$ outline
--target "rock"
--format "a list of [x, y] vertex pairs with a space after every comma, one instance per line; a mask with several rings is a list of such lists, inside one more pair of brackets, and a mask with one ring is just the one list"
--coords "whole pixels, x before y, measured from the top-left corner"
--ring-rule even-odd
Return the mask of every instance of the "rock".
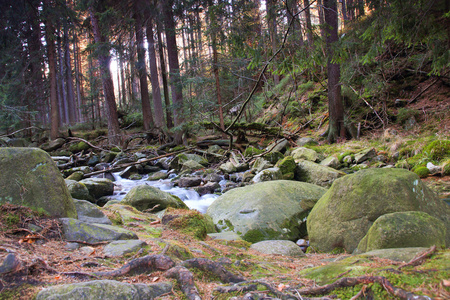
[[371, 149], [366, 149], [362, 151], [357, 153], [354, 155], [355, 163], [358, 164], [359, 164], [370, 159], [375, 157], [377, 154], [375, 149], [373, 148], [369, 148]]
[[21, 268], [21, 263], [14, 253], [9, 253], [6, 257], [3, 262], [0, 266], [0, 275], [8, 273], [13, 272]]
[[135, 233], [120, 227], [110, 225], [102, 224], [91, 224], [77, 220], [69, 218], [61, 218], [63, 232], [66, 240], [73, 241], [82, 241], [90, 243], [95, 243], [105, 241], [121, 240], [130, 239], [138, 239]]
[[107, 152], [103, 154], [102, 153], [101, 160], [102, 162], [107, 163], [111, 163], [116, 157], [118, 153], [116, 152]]
[[110, 243], [104, 247], [103, 252], [106, 256], [111, 257], [118, 257], [128, 253], [132, 253], [137, 251], [146, 245], [147, 244], [143, 241], [139, 240], [117, 240], [119, 241], [114, 241]]
[[98, 206], [87, 201], [83, 200], [74, 200], [78, 215], [78, 220], [83, 221], [81, 222], [91, 223], [106, 224], [111, 225], [112, 223], [98, 207]]
[[185, 171], [192, 172], [196, 170], [198, 170], [203, 168], [205, 167], [196, 161], [192, 160], [188, 160], [182, 163], [181, 171]]
[[43, 150], [36, 148], [0, 148], [0, 204], [8, 203], [26, 206], [35, 209], [41, 210], [51, 216], [60, 217], [71, 217], [76, 218], [77, 214], [72, 198], [61, 174], [51, 157]]
[[150, 174], [148, 178], [146, 179], [149, 181], [154, 181], [163, 179], [167, 179], [169, 175], [168, 174], [167, 172], [159, 171], [151, 174]]
[[259, 149], [252, 146], [248, 146], [243, 153], [244, 157], [250, 157], [261, 154], [265, 151], [260, 149]]
[[434, 245], [445, 248], [445, 241], [446, 229], [445, 225], [442, 221], [423, 212], [415, 211], [409, 211], [405, 212], [398, 212], [385, 214], [377, 218], [364, 237], [359, 243], [356, 252], [361, 253], [373, 250], [391, 248], [420, 247], [430, 247]]
[[189, 209], [188, 208], [185, 203], [177, 197], [170, 194], [162, 191], [157, 188], [150, 186], [144, 185], [140, 185], [132, 188], [123, 199], [121, 203], [132, 206], [141, 211], [153, 208], [157, 205], [159, 206], [153, 211], [160, 211], [168, 207], [181, 208]]
[[268, 161], [261, 157], [258, 157], [254, 162], [251, 169], [252, 172], [258, 173], [265, 169], [267, 169], [273, 167], [274, 165], [268, 162]]
[[119, 173], [119, 176], [123, 178], [127, 179], [132, 175], [130, 174], [136, 173], [138, 172], [137, 167], [134, 165], [127, 167]]
[[55, 150], [61, 147], [65, 144], [65, 139], [61, 138], [57, 138], [57, 139], [51, 141], [40, 146], [41, 149], [47, 152], [50, 152]]
[[[282, 141], [277, 141], [277, 143], [273, 149], [270, 151], [273, 152], [277, 152], [284, 153], [290, 145], [288, 140], [284, 139], [280, 140]], [[268, 150], [271, 148], [272, 148], [273, 144], [271, 144], [265, 149]]]
[[204, 179], [205, 181], [210, 182], [215, 182], [219, 183], [222, 179], [222, 175], [221, 177], [220, 175], [215, 173], [210, 173], [212, 174], [207, 174]]
[[302, 137], [304, 138], [300, 138], [295, 142], [298, 146], [302, 147], [308, 145], [316, 145], [319, 143], [313, 139], [309, 137]]
[[87, 300], [110, 299], [137, 300], [141, 300], [154, 299], [166, 293], [171, 293], [172, 289], [172, 284], [169, 282], [164, 282], [152, 284], [132, 284], [110, 280], [96, 280], [92, 281], [52, 286], [40, 291], [36, 297], [36, 300]]
[[213, 239], [216, 240], [222, 240], [229, 241], [242, 240], [242, 239], [237, 233], [228, 231], [224, 231], [226, 232], [213, 233], [209, 233], [208, 236]]
[[[337, 179], [328, 191], [317, 203], [309, 215], [307, 222], [310, 245], [319, 251], [330, 251], [337, 247], [343, 248], [348, 252], [353, 252], [361, 240], [377, 218], [385, 214], [404, 211], [422, 211], [443, 221], [448, 229], [450, 225], [450, 207], [437, 197], [429, 188], [425, 186], [417, 175], [404, 169], [385, 168], [381, 169], [368, 169]], [[450, 246], [450, 233], [447, 229], [446, 242]]]
[[70, 180], [78, 181], [82, 180], [84, 176], [84, 173], [81, 171], [76, 171], [74, 172], [65, 179]]
[[265, 181], [278, 180], [283, 179], [282, 173], [278, 167], [272, 167], [274, 168], [270, 168], [263, 170], [255, 175], [252, 180], [252, 182], [256, 183]]
[[337, 169], [339, 166], [339, 159], [335, 156], [333, 155], [326, 158], [320, 162], [320, 165], [327, 167], [334, 168], [332, 169]]
[[9, 145], [12, 147], [27, 147], [28, 143], [29, 143], [26, 139], [22, 138], [11, 138], [9, 141]]
[[280, 160], [281, 160], [285, 157], [284, 156], [281, 152], [273, 152], [273, 151], [264, 155], [263, 158], [271, 164], [274, 165]]
[[305, 256], [304, 252], [302, 251], [300, 247], [293, 242], [288, 240], [266, 240], [268, 241], [263, 241], [252, 244], [250, 248], [251, 249], [255, 250], [264, 254], [274, 254], [286, 256], [300, 257]]
[[63, 175], [67, 177], [76, 172], [82, 172], [84, 174], [90, 173], [91, 171], [90, 167], [86, 166], [82, 166], [80, 167], [76, 167], [68, 169], [62, 170]]
[[189, 160], [192, 160], [198, 163], [203, 166], [204, 166], [208, 165], [208, 161], [206, 159], [199, 155], [195, 154], [191, 154], [181, 153], [174, 157], [170, 163], [170, 167], [171, 169], [180, 170], [182, 167], [183, 163]]
[[295, 173], [295, 179], [301, 181], [310, 183], [324, 187], [330, 187], [335, 180], [341, 177], [346, 175], [344, 172], [328, 167], [320, 165], [310, 161], [304, 160], [299, 160], [297, 166]]
[[99, 162], [100, 164], [100, 159], [98, 155], [94, 155], [90, 157], [87, 163], [90, 166], [94, 166], [98, 164]]
[[70, 243], [66, 243], [66, 245], [64, 247], [65, 250], [70, 251], [74, 251], [79, 249], [80, 248], [80, 244], [75, 242], [68, 242]]
[[306, 160], [314, 162], [318, 160], [319, 157], [317, 152], [311, 149], [303, 147], [299, 147], [294, 149], [293, 150], [291, 154], [291, 155], [294, 159], [297, 163], [298, 162], [301, 160]]
[[67, 179], [66, 178], [65, 182], [71, 195], [74, 199], [87, 200], [93, 202], [94, 200], [92, 196], [90, 196], [89, 191], [85, 185], [76, 181]]
[[106, 178], [86, 178], [88, 179], [84, 179], [79, 182], [80, 183], [84, 184], [89, 191], [90, 195], [96, 199], [97, 199], [103, 196], [113, 195], [114, 189], [114, 183], [110, 180]]
[[236, 168], [234, 164], [231, 162], [227, 162], [219, 166], [219, 168], [223, 173], [228, 174], [236, 172]]
[[220, 154], [223, 153], [223, 149], [220, 146], [216, 145], [212, 145], [208, 147], [207, 152], [210, 153], [216, 153]]
[[72, 144], [69, 147], [69, 151], [73, 152], [71, 153], [77, 153], [86, 150], [87, 150], [91, 147], [85, 142], [81, 141], [80, 142]]
[[410, 247], [406, 248], [383, 249], [369, 251], [359, 256], [368, 257], [375, 256], [381, 258], [388, 259], [396, 261], [404, 262], [408, 262], [421, 253], [429, 249], [428, 248], [414, 247]]
[[178, 186], [181, 187], [191, 187], [198, 186], [200, 185], [202, 181], [201, 177], [183, 177], [178, 180]]
[[[110, 218], [116, 223], [126, 225], [130, 223], [139, 224], [148, 224], [159, 219], [153, 214], [147, 213], [143, 213], [131, 206], [122, 204], [122, 202], [112, 200], [112, 201], [108, 202], [103, 209], [108, 211], [114, 215]], [[155, 228], [155, 232], [160, 230]]]
[[200, 196], [207, 194], [213, 194], [216, 190], [220, 190], [221, 187], [219, 183], [215, 182], [209, 182], [205, 184], [206, 185], [196, 187], [195, 189]]
[[304, 221], [309, 211], [314, 205], [317, 200], [324, 194], [326, 190], [322, 188], [311, 184], [292, 181], [280, 180], [275, 181], [269, 181], [231, 190], [216, 199], [209, 207], [207, 211], [207, 215], [211, 216], [219, 231], [232, 231], [238, 234], [245, 240], [251, 242], [256, 242], [264, 240], [283, 239], [289, 239], [293, 240], [306, 234]]
[[282, 179], [287, 180], [293, 180], [295, 175], [296, 164], [294, 159], [290, 156], [286, 156], [275, 165], [275, 166], [279, 168], [282, 175]]
[[306, 251], [309, 246], [309, 241], [304, 239], [300, 239], [296, 241], [296, 244], [301, 248], [303, 252], [307, 252]]
[[429, 162], [428, 162], [426, 166], [426, 167], [430, 172], [431, 175], [436, 175], [434, 174], [442, 173], [442, 167], [438, 166], [435, 166], [433, 163]]
[[414, 116], [411, 116], [405, 123], [403, 127], [404, 127], [405, 131], [411, 131], [415, 129], [418, 125], [418, 124]]
[[343, 163], [350, 164], [353, 162], [353, 159], [351, 155], [348, 155], [343, 158]]

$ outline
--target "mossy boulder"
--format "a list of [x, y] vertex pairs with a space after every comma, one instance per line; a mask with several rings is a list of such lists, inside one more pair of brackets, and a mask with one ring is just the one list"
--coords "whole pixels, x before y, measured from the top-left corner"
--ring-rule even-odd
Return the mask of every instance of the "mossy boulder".
[[[337, 247], [343, 248], [348, 252], [353, 252], [378, 217], [390, 213], [408, 211], [422, 211], [443, 221], [447, 229], [450, 225], [450, 207], [436, 196], [429, 188], [425, 186], [417, 175], [407, 170], [390, 168], [392, 169], [368, 169], [337, 179], [328, 191], [315, 205], [308, 217], [307, 226], [311, 246], [318, 251], [331, 251]], [[450, 246], [450, 235], [448, 229], [445, 242]]]
[[140, 185], [132, 188], [123, 199], [122, 202], [123, 204], [127, 204], [141, 211], [154, 208], [154, 212], [160, 211], [169, 207], [188, 209], [187, 205], [180, 199], [176, 196], [170, 194], [159, 189], [158, 188], [146, 185]]
[[78, 182], [81, 184], [85, 185], [88, 190], [89, 190], [89, 194], [94, 198], [97, 199], [103, 196], [113, 195], [114, 189], [114, 183], [110, 180], [106, 178], [88, 178], [80, 181]]
[[322, 188], [311, 184], [293, 181], [279, 180], [259, 183], [245, 187], [232, 189], [216, 199], [208, 208], [207, 213], [212, 219], [220, 231], [232, 231], [238, 234], [245, 240], [249, 242], [255, 242], [278, 239], [285, 240], [294, 240], [307, 234], [304, 221], [311, 209], [319, 198], [324, 194], [326, 190]]
[[97, 205], [91, 203], [91, 202], [84, 200], [76, 200], [75, 198], [74, 202], [77, 210], [78, 216], [78, 220], [81, 221], [88, 223], [92, 223], [105, 224], [112, 225], [112, 223], [99, 208]]
[[283, 179], [282, 173], [278, 167], [275, 167], [271, 168], [265, 169], [260, 172], [257, 174], [252, 178], [252, 182], [256, 183], [266, 181], [279, 180]]
[[297, 163], [298, 162], [301, 160], [306, 160], [314, 162], [318, 160], [319, 158], [319, 156], [317, 152], [311, 149], [304, 147], [299, 147], [292, 150], [291, 155], [294, 159]]
[[291, 156], [287, 156], [282, 159], [283, 160], [278, 161], [276, 165], [274, 166], [278, 167], [282, 175], [282, 179], [289, 180], [293, 180], [294, 178], [295, 173], [296, 165], [294, 158]]
[[174, 157], [170, 163], [170, 168], [172, 169], [179, 170], [182, 168], [183, 164], [184, 163], [190, 160], [194, 161], [203, 166], [207, 166], [208, 165], [208, 161], [203, 157], [199, 155], [195, 154], [191, 154], [181, 153]]
[[69, 151], [73, 152], [71, 153], [76, 153], [80, 152], [84, 150], [87, 150], [91, 147], [85, 142], [81, 141], [77, 143], [75, 143], [69, 146]]
[[299, 246], [295, 243], [291, 241], [287, 240], [269, 240], [267, 241], [263, 241], [252, 244], [250, 248], [251, 249], [255, 250], [264, 254], [271, 254], [296, 257], [301, 257], [305, 255]]
[[265, 151], [260, 149], [250, 146], [246, 148], [243, 154], [245, 158], [246, 157], [250, 157], [261, 154]]
[[446, 226], [442, 221], [423, 212], [415, 211], [409, 211], [407, 212], [399, 212], [386, 214], [381, 216], [375, 221], [357, 247], [357, 252], [365, 252], [378, 249], [393, 248], [416, 247], [429, 247], [435, 245], [439, 247], [445, 246]]
[[0, 204], [8, 203], [26, 206], [36, 210], [44, 212], [49, 215], [59, 217], [72, 217], [76, 218], [77, 214], [72, 198], [61, 174], [51, 157], [43, 150], [36, 148], [0, 148]]
[[269, 163], [274, 164], [275, 164], [280, 160], [284, 158], [284, 156], [281, 152], [275, 151], [271, 151], [263, 156], [263, 158], [269, 162]]
[[171, 293], [173, 285], [169, 282], [164, 282], [152, 284], [132, 284], [118, 281], [108, 280], [97, 280], [93, 281], [52, 286], [40, 291], [36, 297], [36, 300], [48, 300], [52, 299], [67, 300], [74, 300], [72, 299], [83, 300], [112, 299], [135, 300], [141, 300], [154, 299], [164, 294]]
[[76, 199], [84, 200], [88, 200], [92, 202], [94, 201], [93, 197], [89, 194], [89, 190], [87, 188], [84, 184], [74, 180], [66, 179], [65, 182], [72, 197]]
[[303, 181], [324, 187], [330, 187], [335, 180], [341, 177], [346, 175], [344, 172], [328, 167], [306, 160], [297, 160], [297, 167], [295, 170], [295, 179], [299, 181]]

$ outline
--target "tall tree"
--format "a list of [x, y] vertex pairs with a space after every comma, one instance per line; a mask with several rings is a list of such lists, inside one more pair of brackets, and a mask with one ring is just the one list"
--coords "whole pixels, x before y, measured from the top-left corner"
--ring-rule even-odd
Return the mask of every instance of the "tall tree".
[[161, 26], [160, 22], [157, 22], [157, 31], [158, 41], [159, 57], [161, 72], [162, 83], [163, 85], [164, 99], [166, 111], [166, 121], [168, 129], [173, 128], [173, 125], [170, 98], [168, 86], [167, 73], [164, 51], [164, 47], [162, 39]]
[[338, 21], [337, 0], [323, 0], [325, 14], [326, 34], [326, 47], [327, 61], [328, 83], [328, 99], [329, 115], [328, 142], [335, 142], [338, 137], [345, 138], [344, 115], [344, 109], [341, 96], [340, 77], [340, 64], [333, 62], [334, 50], [333, 48], [335, 43], [338, 42]]
[[135, 29], [137, 49], [137, 54], [138, 58], [137, 63], [137, 68], [139, 79], [140, 84], [141, 98], [143, 118], [143, 127], [146, 131], [150, 129], [153, 125], [153, 119], [149, 96], [147, 77], [147, 73], [144, 42], [143, 25], [141, 13], [144, 8], [140, 5], [140, 1], [135, 1]]
[[162, 2], [163, 10], [165, 30], [167, 42], [167, 48], [169, 64], [172, 95], [174, 119], [174, 125], [178, 127], [174, 135], [174, 140], [176, 144], [182, 144], [184, 131], [181, 127], [184, 122], [183, 109], [184, 111], [182, 88], [182, 84], [181, 80], [176, 39], [176, 28], [174, 19], [172, 5], [173, 7], [173, 0], [172, 0]]
[[[268, 27], [270, 38], [271, 43], [272, 53], [276, 52], [278, 47], [277, 26], [277, 13], [276, 4], [277, 0], [266, 0], [267, 17]], [[273, 79], [274, 77], [274, 84], [276, 85], [278, 84], [280, 79], [278, 74], [274, 74]]]
[[105, 28], [102, 28], [98, 18], [97, 12], [92, 4], [88, 9], [91, 20], [95, 43], [97, 47], [97, 57], [99, 64], [102, 83], [105, 101], [106, 116], [108, 121], [108, 139], [111, 144], [121, 145], [121, 138], [114, 92], [114, 87], [110, 69], [111, 56], [110, 55], [110, 48], [108, 39], [105, 33]]

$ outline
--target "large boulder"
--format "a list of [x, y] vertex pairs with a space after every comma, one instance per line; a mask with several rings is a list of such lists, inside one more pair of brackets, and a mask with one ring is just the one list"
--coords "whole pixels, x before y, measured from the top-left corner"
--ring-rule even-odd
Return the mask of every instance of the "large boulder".
[[265, 240], [273, 240], [277, 239], [286, 240], [294, 240], [306, 234], [305, 227], [305, 219], [311, 209], [319, 198], [324, 194], [326, 190], [322, 188], [311, 184], [293, 181], [281, 180], [269, 181], [231, 190], [216, 199], [207, 210], [207, 215], [211, 216], [218, 229], [222, 231], [233, 231], [240, 235], [244, 240], [251, 242], [257, 242]]
[[330, 251], [338, 247], [350, 252], [354, 251], [358, 244], [368, 231], [377, 218], [385, 214], [404, 211], [422, 211], [443, 221], [447, 229], [446, 240], [447, 245], [450, 245], [450, 234], [448, 229], [450, 225], [450, 207], [436, 196], [430, 189], [425, 186], [417, 175], [404, 169], [366, 169], [353, 174], [345, 176], [336, 180], [328, 191], [316, 204], [309, 215], [307, 225], [311, 246], [315, 249], [321, 251]]
[[65, 179], [65, 182], [72, 197], [76, 199], [83, 200], [88, 200], [92, 202], [93, 202], [93, 198], [90, 194], [88, 189], [87, 188], [83, 183], [79, 183], [78, 181], [67, 179]]
[[395, 248], [418, 247], [430, 247], [434, 245], [440, 247], [445, 246], [445, 241], [446, 229], [445, 225], [442, 221], [423, 212], [415, 211], [410, 211], [406, 212], [399, 212], [382, 215], [372, 225], [365, 236], [360, 242], [357, 248], [357, 252], [365, 252], [380, 249]]
[[108, 280], [96, 280], [92, 281], [52, 286], [40, 291], [36, 297], [36, 300], [88, 300], [109, 299], [140, 300], [153, 299], [172, 291], [172, 284], [168, 282], [164, 282], [152, 284], [132, 284], [118, 281]]
[[101, 211], [97, 205], [91, 203], [91, 202], [84, 200], [80, 200], [74, 199], [74, 202], [77, 210], [78, 216], [78, 220], [88, 223], [92, 223], [105, 224], [111, 225], [112, 223], [105, 214]]
[[304, 147], [300, 147], [293, 149], [291, 155], [294, 159], [297, 162], [301, 160], [306, 160], [314, 162], [318, 160], [319, 158], [319, 156], [317, 152], [311, 149]]
[[140, 185], [132, 188], [123, 199], [122, 202], [123, 204], [127, 204], [141, 211], [148, 209], [156, 208], [152, 211], [160, 211], [168, 207], [181, 208], [189, 209], [183, 201], [177, 197], [166, 192], [162, 191], [157, 188], [151, 186], [145, 185]]
[[295, 171], [295, 179], [301, 181], [310, 183], [324, 187], [330, 187], [336, 179], [346, 175], [344, 172], [306, 160], [297, 160], [297, 167]]
[[42, 211], [52, 216], [61, 217], [69, 217], [76, 218], [77, 214], [74, 203], [62, 176], [51, 157], [43, 150], [36, 148], [0, 148], [0, 204], [8, 203], [25, 206]]
[[114, 183], [110, 180], [106, 178], [88, 178], [80, 181], [78, 182], [81, 184], [85, 185], [88, 190], [89, 190], [89, 194], [94, 198], [97, 199], [103, 196], [113, 195], [114, 189]]
[[184, 163], [190, 160], [194, 161], [203, 166], [207, 166], [208, 162], [205, 158], [199, 155], [195, 154], [193, 154], [181, 153], [174, 157], [170, 163], [170, 168], [173, 169], [179, 170], [182, 168], [183, 164]]

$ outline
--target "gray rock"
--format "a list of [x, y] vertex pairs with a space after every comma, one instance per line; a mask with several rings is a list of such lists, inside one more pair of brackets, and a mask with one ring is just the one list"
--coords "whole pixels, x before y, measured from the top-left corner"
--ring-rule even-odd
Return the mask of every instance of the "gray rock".
[[329, 156], [320, 162], [320, 165], [328, 167], [335, 169], [339, 167], [339, 159], [335, 156]]
[[123, 178], [127, 179], [132, 175], [130, 174], [136, 173], [138, 172], [137, 167], [134, 165], [127, 167], [119, 173], [119, 176]]
[[200, 196], [207, 194], [212, 194], [217, 190], [221, 188], [220, 184], [216, 182], [209, 182], [205, 184], [206, 185], [196, 187], [195, 189]]
[[301, 147], [308, 145], [317, 145], [318, 143], [317, 141], [309, 137], [305, 137], [297, 139], [296, 144]]
[[181, 153], [174, 157], [170, 163], [170, 167], [171, 169], [180, 170], [182, 167], [184, 162], [187, 162], [188, 160], [192, 160], [200, 164], [200, 165], [205, 166], [209, 163], [208, 162], [207, 160], [201, 156], [196, 154], [191, 154]]
[[285, 239], [294, 239], [306, 234], [304, 227], [304, 221], [310, 210], [321, 196], [325, 193], [325, 189], [311, 184], [299, 182], [283, 180], [278, 180], [254, 184], [249, 186], [234, 189], [227, 192], [215, 200], [208, 208], [207, 214], [212, 217], [214, 223], [220, 231], [232, 231], [238, 234], [245, 240], [252, 242], [256, 242], [264, 240]]
[[252, 182], [256, 183], [266, 181], [276, 180], [280, 180], [283, 179], [283, 176], [279, 168], [277, 167], [272, 167], [274, 168], [270, 168], [263, 170], [255, 175], [252, 180]]
[[251, 171], [255, 173], [258, 173], [265, 169], [272, 168], [274, 165], [268, 162], [268, 161], [261, 157], [258, 157], [254, 162], [251, 168]]
[[0, 275], [15, 271], [16, 270], [21, 267], [21, 263], [19, 259], [17, 259], [16, 255], [13, 253], [9, 253], [6, 257], [3, 262], [0, 266]]
[[266, 240], [268, 241], [263, 241], [253, 244], [252, 244], [250, 248], [259, 252], [266, 254], [274, 254], [286, 256], [301, 257], [305, 255], [299, 246], [295, 243], [291, 241], [287, 240]]
[[192, 160], [188, 160], [182, 163], [181, 171], [188, 171], [190, 172], [204, 168], [205, 167], [196, 161]]
[[299, 160], [295, 172], [295, 179], [301, 181], [310, 183], [324, 187], [330, 187], [335, 180], [341, 177], [346, 175], [345, 173], [329, 167], [323, 166], [307, 160]]
[[37, 148], [0, 148], [0, 205], [7, 203], [26, 206], [32, 208], [41, 210], [51, 216], [62, 217], [72, 217], [77, 218], [76, 209], [69, 191], [60, 172], [51, 158], [45, 151]]
[[319, 158], [318, 153], [315, 151], [311, 149], [303, 147], [299, 147], [294, 149], [293, 150], [291, 154], [291, 155], [294, 159], [297, 163], [298, 162], [301, 160], [306, 160], [314, 162], [318, 160]]
[[434, 175], [442, 172], [442, 167], [438, 166], [435, 166], [433, 163], [429, 162], [428, 162], [426, 166], [428, 170], [429, 170], [431, 175]]
[[74, 202], [77, 210], [78, 216], [78, 220], [83, 221], [81, 222], [91, 223], [106, 224], [111, 225], [112, 223], [98, 207], [98, 206], [87, 201], [83, 200], [78, 200], [74, 199]]
[[41, 149], [45, 151], [50, 152], [55, 150], [61, 147], [65, 144], [65, 139], [61, 138], [57, 138], [57, 139], [51, 141], [40, 146]]
[[207, 174], [204, 179], [205, 181], [210, 182], [217, 182], [217, 183], [221, 181], [222, 180], [222, 176], [219, 175], [215, 173], [210, 173], [212, 174]]
[[406, 248], [402, 248], [384, 249], [373, 250], [360, 255], [364, 257], [376, 256], [376, 257], [388, 259], [396, 261], [404, 262], [408, 262], [419, 254], [429, 249], [428, 248], [414, 247], [410, 247]]
[[398, 212], [386, 214], [377, 218], [364, 237], [359, 243], [356, 252], [361, 253], [373, 250], [391, 248], [420, 247], [430, 247], [434, 245], [445, 248], [445, 242], [446, 228], [444, 223], [440, 220], [431, 216], [427, 213], [415, 211], [409, 211], [405, 212]]
[[61, 218], [62, 226], [64, 234], [66, 240], [75, 241], [82, 241], [90, 243], [95, 243], [105, 241], [121, 240], [130, 239], [138, 239], [135, 233], [120, 227], [110, 225], [102, 224], [91, 224], [77, 220], [69, 218]]
[[185, 203], [177, 197], [161, 190], [155, 187], [150, 186], [146, 185], [140, 185], [132, 188], [123, 199], [121, 203], [132, 206], [141, 211], [153, 208], [158, 205], [158, 207], [153, 211], [160, 211], [168, 207], [181, 208], [189, 209], [188, 208]]
[[358, 164], [359, 164], [370, 159], [375, 157], [377, 154], [375, 149], [373, 148], [369, 148], [371, 149], [366, 149], [362, 151], [357, 153], [354, 155], [355, 163]]
[[70, 243], [66, 243], [66, 245], [64, 247], [65, 250], [70, 251], [74, 251], [80, 248], [80, 244], [75, 242], [68, 242]]
[[[284, 153], [289, 146], [290, 146], [289, 141], [285, 140], [287, 139], [282, 139], [281, 141], [277, 141], [277, 143], [273, 149], [270, 151], [273, 152], [279, 152]], [[266, 149], [266, 150], [270, 149], [274, 145], [269, 145]]]
[[132, 284], [110, 280], [97, 280], [85, 282], [66, 284], [49, 287], [40, 291], [36, 297], [36, 300], [97, 300], [101, 299], [120, 300], [144, 300], [153, 299], [172, 291], [172, 284], [169, 282], [165, 282], [153, 284]]
[[[337, 179], [329, 190], [316, 204], [309, 215], [307, 222], [308, 232], [311, 246], [318, 251], [330, 251], [339, 246], [349, 252], [353, 252], [361, 240], [365, 236], [375, 220], [381, 216], [390, 213], [406, 211], [422, 211], [444, 222], [446, 228], [450, 228], [450, 207], [436, 196], [420, 179], [415, 173], [403, 169], [387, 168], [381, 169], [368, 169]], [[446, 240], [447, 246], [450, 245], [450, 234], [447, 229]]]
[[222, 240], [229, 241], [242, 240], [242, 239], [238, 234], [234, 232], [226, 231], [227, 232], [211, 233], [206, 234], [211, 238], [215, 240]]
[[146, 245], [147, 244], [143, 241], [139, 240], [117, 240], [119, 241], [114, 241], [110, 243], [104, 247], [103, 252], [106, 256], [111, 257], [118, 257], [128, 253], [132, 253], [137, 251]]
[[184, 177], [179, 179], [178, 184], [179, 187], [191, 187], [198, 186], [200, 185], [202, 181], [201, 177]]
[[154, 181], [162, 179], [165, 179], [169, 177], [168, 172], [159, 171], [151, 174], [150, 174], [147, 180], [150, 181]]
[[94, 201], [93, 197], [89, 194], [89, 191], [85, 185], [74, 180], [66, 179], [65, 182], [71, 195], [74, 199], [78, 199], [85, 200]]
[[236, 168], [234, 164], [231, 162], [227, 162], [225, 163], [220, 165], [219, 168], [223, 173], [228, 174], [236, 172]]
[[114, 184], [111, 180], [104, 178], [86, 178], [88, 179], [84, 179], [79, 182], [80, 183], [84, 184], [89, 191], [89, 194], [96, 199], [97, 199], [103, 196], [113, 195], [114, 189]]

